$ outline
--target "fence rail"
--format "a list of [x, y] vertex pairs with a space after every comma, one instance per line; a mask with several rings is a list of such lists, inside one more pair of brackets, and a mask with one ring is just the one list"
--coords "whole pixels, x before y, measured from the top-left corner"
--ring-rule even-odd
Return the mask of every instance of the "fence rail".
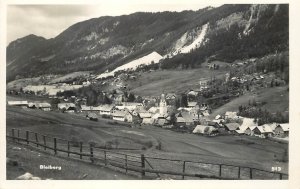
[[184, 179], [188, 177], [207, 179], [237, 180], [240, 179], [288, 179], [288, 175], [280, 172], [272, 172], [256, 168], [239, 166], [226, 164], [217, 164], [197, 161], [193, 161], [155, 157], [148, 157], [143, 154], [137, 155], [114, 152], [107, 149], [102, 149], [90, 144], [85, 146], [83, 142], [74, 142], [68, 140], [31, 131], [21, 131], [23, 130], [13, 128], [7, 133], [6, 138], [22, 144], [26, 144], [46, 151], [50, 149], [56, 155], [63, 153], [67, 154], [67, 157], [78, 158], [82, 160], [84, 159], [90, 161], [95, 164], [101, 164], [105, 166], [110, 166], [124, 170], [126, 174], [130, 171], [135, 174], [138, 173], [143, 177], [148, 176], [163, 178], [164, 175], [170, 175], [175, 179]]

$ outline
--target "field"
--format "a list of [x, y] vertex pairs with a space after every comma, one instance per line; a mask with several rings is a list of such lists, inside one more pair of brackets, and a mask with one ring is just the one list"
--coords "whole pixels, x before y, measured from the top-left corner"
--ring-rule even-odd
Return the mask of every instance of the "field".
[[[44, 180], [47, 179], [63, 180], [80, 179], [80, 180], [85, 179], [91, 180], [92, 179], [98, 179], [109, 180], [120, 179], [124, 180], [131, 179], [138, 179], [138, 178], [120, 173], [104, 167], [92, 165], [86, 162], [71, 160], [67, 158], [56, 157], [48, 153], [43, 152], [24, 145], [20, 145], [12, 143], [7, 143], [7, 155], [9, 158], [7, 165], [7, 179], [9, 180], [14, 179], [23, 174], [27, 172], [39, 177]], [[41, 170], [38, 166], [43, 165], [61, 166], [61, 170]]]
[[85, 77], [89, 76], [90, 72], [84, 71], [80, 71], [82, 72], [75, 72], [65, 75], [64, 75], [60, 77], [58, 77], [50, 81], [49, 83], [63, 83], [69, 80], [72, 80], [78, 77]]
[[130, 151], [137, 154], [143, 153], [148, 156], [155, 157], [162, 157], [172, 159], [177, 159], [217, 163], [226, 163], [240, 166], [255, 167], [270, 171], [272, 167], [277, 166], [282, 167], [284, 173], [288, 173], [288, 163], [282, 161], [283, 153], [288, 149], [288, 145], [258, 138], [243, 136], [227, 136], [207, 137], [185, 133], [180, 133], [151, 126], [145, 126], [141, 128], [130, 128], [123, 124], [111, 124], [112, 120], [101, 119], [97, 122], [86, 120], [83, 115], [54, 112], [45, 112], [37, 110], [27, 109], [23, 109], [16, 107], [7, 107], [6, 115], [7, 119], [7, 128], [8, 132], [12, 128], [17, 128], [51, 135], [70, 140], [74, 137], [86, 143], [90, 141], [94, 141], [100, 146], [104, 145], [108, 141], [118, 140], [119, 144], [117, 148]]
[[134, 81], [129, 81], [128, 84], [130, 90], [135, 94], [145, 96], [158, 96], [164, 93], [170, 93], [174, 92], [179, 93], [185, 92], [192, 89], [194, 90], [198, 90], [200, 86], [199, 85], [199, 81], [209, 79], [213, 77], [220, 78], [224, 77], [225, 73], [227, 72], [226, 69], [218, 70], [211, 70], [207, 68], [203, 67], [198, 69], [184, 70], [161, 70], [145, 73], [140, 76]]
[[276, 113], [277, 111], [281, 112], [285, 112], [289, 111], [289, 95], [288, 86], [284, 86], [282, 87], [278, 87], [261, 89], [257, 91], [253, 92], [250, 92], [244, 95], [232, 100], [224, 105], [214, 110], [210, 116], [212, 118], [219, 114], [223, 114], [227, 111], [238, 111], [238, 107], [241, 105], [248, 106], [249, 102], [249, 100], [254, 100], [262, 102], [266, 102], [267, 103], [260, 108], [265, 109], [271, 112], [272, 113]]

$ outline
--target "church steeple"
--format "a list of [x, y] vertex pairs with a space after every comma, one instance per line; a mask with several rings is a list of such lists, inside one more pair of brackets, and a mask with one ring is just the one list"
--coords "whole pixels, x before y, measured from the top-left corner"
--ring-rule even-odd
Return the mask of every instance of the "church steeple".
[[161, 95], [160, 104], [160, 113], [161, 115], [165, 115], [167, 112], [167, 105], [166, 101], [165, 96], [164, 94]]

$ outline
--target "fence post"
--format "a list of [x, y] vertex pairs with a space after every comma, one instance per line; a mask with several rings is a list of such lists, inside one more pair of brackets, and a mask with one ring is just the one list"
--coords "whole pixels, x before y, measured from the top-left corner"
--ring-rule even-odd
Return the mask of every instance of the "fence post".
[[28, 146], [29, 143], [29, 131], [26, 131], [26, 140]]
[[12, 128], [12, 135], [13, 141], [15, 141], [14, 130], [16, 129]]
[[219, 167], [219, 177], [223, 176], [222, 175], [222, 164], [220, 164]]
[[282, 173], [279, 173], [279, 177], [281, 181], [283, 178], [283, 177]]
[[240, 179], [240, 178], [241, 174], [240, 176], [241, 167], [238, 167], [238, 179]]
[[54, 138], [54, 153], [56, 156], [57, 152], [57, 140], [58, 139]]
[[37, 147], [39, 146], [38, 141], [38, 137], [37, 133], [35, 133], [35, 137], [36, 141], [37, 145], [36, 143]]
[[17, 132], [18, 142], [20, 142], [20, 130], [18, 128]]
[[68, 150], [68, 158], [70, 155], [70, 142], [68, 140], [67, 144]]
[[82, 159], [82, 142], [80, 142], [80, 159]]
[[46, 150], [46, 136], [44, 134], [43, 137], [44, 150]]
[[141, 169], [142, 167], [141, 175], [142, 177], [145, 176], [145, 169], [144, 171], [145, 167], [145, 158], [144, 154], [141, 154]]
[[184, 180], [185, 176], [184, 177], [185, 169], [185, 165], [186, 161], [183, 161], [183, 171], [182, 180]]
[[128, 170], [127, 171], [128, 166], [127, 168], [128, 165], [127, 160], [128, 162], [127, 158], [127, 154], [125, 154], [125, 163], [126, 175]]
[[92, 163], [94, 163], [94, 161], [93, 156], [94, 158], [93, 153], [93, 144], [90, 143], [90, 158]]
[[250, 179], [252, 179], [253, 178], [252, 173], [252, 168], [250, 168]]
[[104, 158], [105, 166], [107, 166], [107, 155], [105, 149], [104, 151]]

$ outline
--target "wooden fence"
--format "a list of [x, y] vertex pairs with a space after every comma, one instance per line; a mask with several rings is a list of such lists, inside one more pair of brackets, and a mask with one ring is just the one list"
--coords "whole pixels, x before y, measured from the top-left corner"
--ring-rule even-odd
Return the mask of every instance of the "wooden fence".
[[66, 154], [67, 157], [79, 159], [85, 161], [89, 161], [94, 164], [98, 164], [117, 169], [126, 173], [137, 175], [137, 174], [144, 178], [152, 179], [150, 178], [187, 179], [198, 179], [196, 178], [207, 179], [238, 180], [239, 179], [266, 179], [270, 180], [277, 179], [288, 179], [288, 175], [280, 172], [272, 172], [250, 167], [244, 167], [226, 164], [218, 164], [203, 162], [172, 159], [157, 157], [150, 157], [143, 154], [133, 154], [116, 152], [111, 150], [96, 147], [91, 143], [87, 145], [82, 142], [72, 141], [53, 136], [46, 135], [30, 131], [23, 131], [19, 129], [12, 129], [7, 132], [6, 138], [18, 143], [25, 144], [48, 151], [52, 152], [56, 155]]

